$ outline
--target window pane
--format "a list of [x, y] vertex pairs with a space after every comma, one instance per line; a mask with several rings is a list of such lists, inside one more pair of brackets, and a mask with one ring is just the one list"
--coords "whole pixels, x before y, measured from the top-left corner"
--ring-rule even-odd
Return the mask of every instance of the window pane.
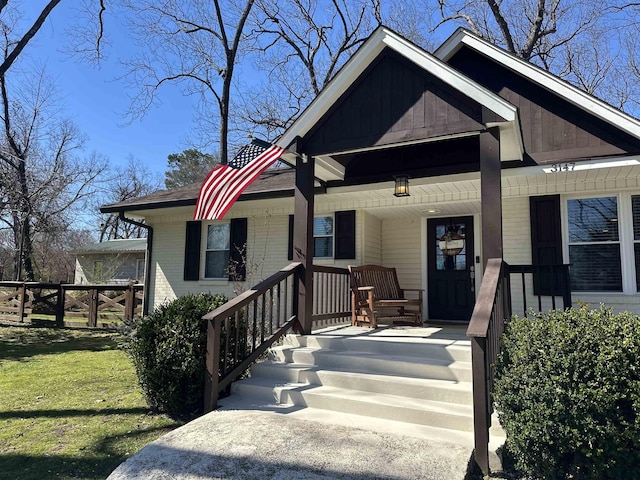
[[640, 240], [640, 195], [631, 196], [632, 200], [632, 208], [633, 224], [634, 240]]
[[101, 278], [103, 271], [103, 261], [94, 261], [93, 272], [94, 278], [95, 276], [94, 281], [99, 280], [101, 280]]
[[572, 291], [622, 291], [622, 277], [621, 272], [620, 249], [618, 244], [608, 245], [569, 245], [571, 287]]
[[[467, 266], [466, 251], [466, 243], [464, 231], [465, 224], [460, 223], [451, 223], [451, 220], [446, 220], [445, 223], [435, 225], [435, 241], [436, 245], [435, 249], [436, 255], [436, 269], [440, 271], [447, 270], [466, 270]], [[463, 241], [463, 246], [461, 251], [456, 255], [446, 255], [440, 247], [440, 242], [450, 230], [461, 236]]]
[[619, 239], [618, 234], [618, 222], [617, 201], [617, 197], [603, 197], [595, 198], [568, 200], [569, 242], [585, 242], [616, 241]]
[[314, 238], [314, 257], [333, 257], [333, 237], [320, 237], [318, 238]]
[[314, 217], [313, 236], [329, 235], [333, 235], [333, 216], [327, 216], [325, 217]]
[[145, 261], [142, 259], [138, 259], [136, 265], [136, 278], [139, 282], [144, 280], [145, 268]]
[[229, 250], [229, 224], [219, 224], [215, 225], [208, 225], [207, 236], [207, 250]]
[[210, 251], [206, 253], [205, 274], [205, 278], [225, 278], [227, 275], [227, 271], [229, 264], [229, 251]]

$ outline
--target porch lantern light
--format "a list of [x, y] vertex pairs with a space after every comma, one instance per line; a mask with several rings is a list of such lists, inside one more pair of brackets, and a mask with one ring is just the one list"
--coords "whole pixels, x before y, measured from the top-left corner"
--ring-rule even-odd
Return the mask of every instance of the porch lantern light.
[[409, 177], [406, 175], [398, 175], [394, 177], [395, 183], [394, 192], [394, 196], [399, 197], [404, 197], [410, 195], [409, 190]]
[[465, 243], [464, 237], [462, 236], [456, 231], [451, 226], [447, 231], [439, 240], [438, 246], [443, 253], [448, 256], [454, 256], [459, 254], [463, 250]]

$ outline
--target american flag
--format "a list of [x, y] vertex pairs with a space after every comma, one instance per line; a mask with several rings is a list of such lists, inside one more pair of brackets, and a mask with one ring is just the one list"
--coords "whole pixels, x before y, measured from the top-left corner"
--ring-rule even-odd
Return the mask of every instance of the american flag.
[[279, 159], [285, 149], [254, 138], [250, 143], [241, 148], [237, 155], [226, 165], [219, 165], [208, 174], [200, 188], [195, 210], [194, 219], [198, 220], [203, 219], [207, 220], [222, 219], [227, 212], [245, 189], [260, 176], [262, 172]]

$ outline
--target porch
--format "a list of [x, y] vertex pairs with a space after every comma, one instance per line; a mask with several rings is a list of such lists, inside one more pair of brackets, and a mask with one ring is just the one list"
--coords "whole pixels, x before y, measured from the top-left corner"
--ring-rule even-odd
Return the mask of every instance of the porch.
[[[483, 280], [469, 325], [438, 325], [428, 321], [425, 327], [383, 328], [376, 330], [350, 327], [350, 288], [347, 269], [313, 265], [309, 285], [312, 298], [311, 333], [306, 335], [300, 320], [300, 279], [304, 266], [300, 263], [293, 263], [204, 317], [208, 320], [207, 371], [205, 412], [218, 408], [218, 398], [231, 394], [231, 402], [240, 395], [241, 403], [288, 412], [308, 407], [323, 409], [319, 416], [342, 414], [359, 416], [364, 424], [376, 418], [399, 423], [401, 428], [433, 428], [453, 441], [473, 444], [476, 460], [484, 472], [489, 470], [493, 372], [505, 319], [511, 316], [511, 277], [507, 265], [500, 259], [489, 259]], [[534, 273], [542, 273], [533, 267], [519, 266], [514, 278], [521, 279], [523, 297], [533, 296]], [[568, 298], [565, 293], [545, 299], [559, 305]], [[559, 271], [569, 274], [565, 265], [550, 275], [552, 283]], [[250, 368], [251, 378], [233, 383]], [[542, 292], [538, 292], [538, 305], [543, 309]]]

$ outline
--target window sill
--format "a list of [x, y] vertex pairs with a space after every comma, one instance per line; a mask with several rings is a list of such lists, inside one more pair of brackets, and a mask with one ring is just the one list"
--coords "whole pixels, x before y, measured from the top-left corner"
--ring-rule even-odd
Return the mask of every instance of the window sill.
[[571, 296], [601, 296], [599, 297], [606, 296], [623, 296], [636, 295], [636, 292], [632, 292], [628, 293], [619, 291], [571, 291]]
[[219, 278], [221, 279], [202, 279], [198, 282], [202, 285], [208, 285], [225, 286], [229, 284], [230, 283], [228, 279], [224, 278]]

